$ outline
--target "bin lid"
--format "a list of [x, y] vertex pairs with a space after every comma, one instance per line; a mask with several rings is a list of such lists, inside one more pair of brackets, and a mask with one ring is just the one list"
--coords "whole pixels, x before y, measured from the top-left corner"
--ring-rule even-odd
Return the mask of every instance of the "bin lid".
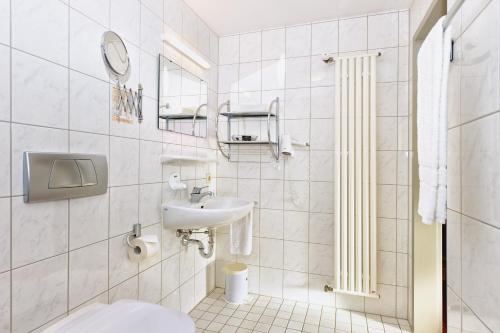
[[248, 270], [247, 265], [242, 263], [229, 263], [231, 264], [227, 264], [224, 266], [224, 270], [225, 274], [232, 275], [236, 275], [246, 273]]

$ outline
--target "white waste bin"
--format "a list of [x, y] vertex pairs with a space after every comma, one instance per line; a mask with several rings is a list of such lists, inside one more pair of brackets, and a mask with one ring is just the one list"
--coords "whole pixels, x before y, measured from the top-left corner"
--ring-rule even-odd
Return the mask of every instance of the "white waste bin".
[[224, 265], [225, 281], [225, 297], [228, 302], [233, 303], [239, 304], [243, 304], [248, 294], [248, 268], [245, 264], [241, 263], [232, 263]]

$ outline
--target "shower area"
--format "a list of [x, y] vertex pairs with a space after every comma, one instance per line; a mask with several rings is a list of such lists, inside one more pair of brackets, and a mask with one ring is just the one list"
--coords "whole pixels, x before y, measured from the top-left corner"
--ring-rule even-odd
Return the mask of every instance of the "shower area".
[[[409, 103], [409, 11], [402, 10], [256, 31], [219, 37], [218, 106], [228, 102], [236, 108], [246, 105], [267, 105], [279, 98], [279, 133], [288, 135], [295, 143], [292, 155], [275, 157], [267, 146], [247, 148], [240, 145], [232, 150], [232, 160], [220, 153], [217, 168], [217, 194], [242, 197], [257, 202], [254, 209], [253, 252], [248, 256], [233, 256], [228, 253], [229, 228], [217, 228], [216, 288], [224, 288], [224, 264], [232, 262], [247, 263], [249, 270], [249, 292], [255, 295], [255, 302], [277, 302], [306, 303], [324, 309], [335, 308], [338, 316], [349, 316], [351, 326], [360, 312], [366, 322], [368, 314], [394, 319], [398, 330], [409, 329], [412, 318], [412, 289], [411, 166], [412, 160]], [[233, 134], [266, 137], [268, 125], [265, 120], [243, 119], [231, 128]], [[217, 292], [208, 302], [216, 302], [218, 298]]]

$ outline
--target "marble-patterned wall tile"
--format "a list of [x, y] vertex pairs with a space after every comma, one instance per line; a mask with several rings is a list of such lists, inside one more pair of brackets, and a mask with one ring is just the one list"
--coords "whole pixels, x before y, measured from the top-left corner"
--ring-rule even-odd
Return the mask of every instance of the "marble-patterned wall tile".
[[10, 124], [6, 122], [0, 122], [0, 153], [2, 156], [2, 161], [0, 161], [0, 197], [9, 196], [11, 192], [10, 176], [11, 164], [11, 157], [10, 153], [11, 145], [11, 133]]
[[338, 33], [339, 25], [338, 21], [329, 21], [327, 22], [316, 23], [312, 24], [312, 54], [336, 53], [338, 52]]
[[88, 17], [92, 19], [105, 27], [109, 27], [109, 4], [110, 0], [102, 0], [104, 1], [98, 0], [71, 0], [70, 5], [73, 8], [79, 11]]
[[69, 308], [71, 309], [96, 296], [108, 289], [108, 241], [104, 241], [70, 252], [69, 255]]
[[106, 239], [108, 235], [109, 207], [109, 193], [93, 197], [69, 199], [69, 246], [70, 250], [78, 248]]
[[2, 43], [6, 45], [10, 45], [10, 26], [11, 22], [10, 13], [10, 1], [8, 0], [2, 0], [0, 3], [0, 43]]
[[311, 54], [311, 25], [302, 25], [298, 26], [294, 26], [286, 28], [286, 57], [296, 57], [307, 56]]
[[398, 38], [399, 42], [399, 46], [407, 46], [409, 43], [409, 12], [410, 11], [406, 10], [404, 11], [400, 11], [399, 14], [399, 34]]
[[500, 175], [499, 171], [500, 157], [499, 153], [500, 149], [500, 145], [498, 141], [500, 130], [500, 115], [496, 114], [465, 125], [461, 127], [461, 149], [460, 153], [461, 169], [462, 212], [469, 216], [491, 224], [500, 228], [500, 208], [496, 203], [497, 198], [496, 191], [500, 183]]
[[139, 192], [139, 222], [144, 226], [146, 226], [160, 222], [161, 222], [162, 215], [161, 204], [162, 206], [161, 186], [162, 186], [159, 182], [154, 184], [148, 184], [140, 185]]
[[283, 297], [283, 270], [279, 269], [260, 267], [260, 293], [274, 297]]
[[179, 285], [179, 270], [180, 264], [179, 259], [179, 255], [174, 255], [167, 259], [162, 262], [162, 272], [163, 270], [162, 279], [162, 297], [165, 297], [176, 289]]
[[139, 1], [135, 0], [117, 1], [119, 0], [111, 0], [110, 15], [110, 25], [112, 30], [123, 36], [127, 40], [136, 45], [140, 45], [140, 5]]
[[10, 93], [11, 89], [10, 84], [10, 62], [11, 56], [9, 47], [0, 44], [0, 70], [7, 75], [2, 75], [0, 79], [0, 120], [5, 121], [9, 121], [11, 116], [10, 105]]
[[309, 242], [319, 244], [334, 245], [334, 237], [335, 233], [334, 228], [334, 215], [330, 214], [320, 213], [309, 213]]
[[324, 276], [313, 274], [309, 274], [309, 302], [315, 304], [319, 304], [323, 305], [330, 306], [335, 303], [336, 299], [336, 293], [324, 293], [324, 284], [332, 284], [333, 278], [328, 276]]
[[284, 271], [283, 280], [283, 298], [299, 301], [303, 301], [308, 298], [308, 275], [305, 273], [296, 272]]
[[[155, 13], [145, 6], [141, 4], [141, 16], [140, 43], [141, 49], [149, 53], [155, 57], [163, 51], [162, 36], [162, 17], [158, 17], [158, 12]], [[160, 10], [160, 15], [164, 14]]]
[[109, 292], [109, 298], [111, 304], [121, 299], [138, 299], [138, 277], [137, 275], [133, 277], [110, 289]]
[[453, 290], [448, 287], [447, 290], [447, 332], [454, 333], [462, 333], [462, 318], [461, 303], [460, 299], [453, 291]]
[[16, 269], [12, 271], [12, 331], [17, 332], [23, 332], [30, 331], [65, 313], [67, 309], [67, 301], [68, 283], [67, 279], [68, 271], [68, 254], [58, 256]]
[[[19, 51], [14, 51], [12, 55], [12, 121], [21, 123], [61, 128], [68, 128], [68, 69], [63, 67]], [[31, 98], [26, 98], [27, 94]]]
[[367, 37], [368, 21], [366, 16], [357, 18], [343, 19], [339, 20], [339, 52], [346, 52], [363, 50], [367, 49], [368, 42]]
[[116, 137], [111, 137], [110, 142], [110, 169], [109, 182], [110, 186], [114, 186], [138, 184], [139, 180], [139, 151], [140, 141], [133, 139], [122, 138]]
[[150, 268], [139, 274], [139, 300], [140, 300], [152, 303], [158, 303], [161, 299], [161, 274], [162, 272], [160, 263]]
[[179, 288], [180, 310], [183, 312], [187, 312], [194, 307], [195, 303], [194, 293], [195, 287], [194, 281], [194, 277], [190, 279]]
[[137, 185], [132, 186], [116, 187], [110, 189], [110, 227], [109, 233], [111, 237], [131, 231], [134, 224], [138, 223], [138, 207], [139, 189]]
[[334, 213], [334, 187], [333, 182], [313, 181], [315, 182], [310, 182], [310, 203], [309, 208], [310, 212], [327, 213]]
[[12, 1], [11, 13], [12, 17], [12, 46], [35, 55], [66, 66], [68, 62], [68, 26], [69, 16], [68, 7], [60, 1], [56, 0], [42, 1], [44, 0], [28, 1], [22, 1]]
[[70, 130], [76, 130], [104, 134], [109, 134], [109, 100], [108, 83], [79, 73], [75, 71], [70, 71], [70, 79], [69, 84], [70, 96], [69, 100], [70, 118]]
[[11, 292], [10, 294], [11, 287], [10, 272], [5, 272], [0, 275], [0, 331], [5, 333], [10, 332], [11, 322], [10, 318]]
[[240, 55], [239, 44], [239, 36], [234, 36], [221, 37], [219, 40], [219, 64], [221, 65], [234, 64], [239, 62]]
[[365, 298], [365, 311], [369, 313], [376, 313], [387, 316], [396, 316], [396, 287], [382, 284], [378, 284], [377, 289], [380, 294], [380, 298]]
[[262, 33], [262, 60], [268, 60], [279, 59], [284, 57], [285, 53], [286, 37], [286, 33], [284, 28], [281, 29], [265, 30]]
[[[69, 67], [72, 69], [100, 79], [107, 82], [109, 78], [104, 67], [101, 63], [102, 59], [100, 47], [100, 42], [103, 34], [106, 30], [106, 28], [81, 14], [71, 8], [70, 13], [70, 38], [71, 42], [69, 46]], [[100, 14], [109, 9], [102, 9], [102, 5], [99, 6]], [[90, 1], [88, 1], [85, 6], [90, 6]], [[82, 3], [85, 1], [78, 1]], [[105, 19], [108, 20], [109, 16]]]
[[299, 57], [295, 58], [290, 58], [286, 59], [286, 65], [285, 84], [286, 88], [295, 88], [306, 87], [310, 86], [311, 81], [311, 66], [310, 57]]
[[24, 203], [23, 197], [14, 197], [12, 200], [12, 267], [18, 267], [24, 265], [62, 253], [68, 250], [68, 201], [64, 200], [38, 203]]
[[498, 57], [500, 50], [500, 29], [495, 29], [500, 23], [497, 19], [499, 10], [499, 1], [491, 1], [478, 17], [464, 33], [461, 38], [462, 48], [462, 64], [468, 64], [461, 67], [461, 79], [460, 83], [461, 87], [460, 119], [462, 122], [468, 121], [489, 113], [499, 108], [499, 92], [500, 87], [497, 79], [500, 71], [500, 65], [498, 61]]
[[478, 317], [494, 331], [500, 330], [500, 320], [495, 309], [499, 306], [499, 300], [494, 296], [500, 293], [499, 287], [496, 282], [496, 276], [500, 275], [497, 259], [500, 255], [500, 230], [465, 216], [462, 216], [462, 292], [462, 298]]
[[446, 251], [447, 259], [447, 285], [459, 296], [461, 296], [462, 256], [462, 225], [461, 220], [462, 218], [460, 214], [452, 210], [448, 209], [447, 214], [447, 247]]
[[261, 34], [260, 30], [259, 32], [254, 32], [240, 35], [240, 62], [246, 62], [261, 61], [261, 47], [262, 39]]
[[0, 272], [8, 271], [11, 267], [11, 230], [11, 198], [0, 198], [0, 215], [2, 218], [0, 222], [0, 244], [4, 244], [0, 249]]
[[391, 13], [376, 15], [368, 15], [368, 48], [372, 49], [390, 47], [394, 47], [398, 46], [399, 31], [398, 27], [399, 21], [399, 17], [397, 12]]

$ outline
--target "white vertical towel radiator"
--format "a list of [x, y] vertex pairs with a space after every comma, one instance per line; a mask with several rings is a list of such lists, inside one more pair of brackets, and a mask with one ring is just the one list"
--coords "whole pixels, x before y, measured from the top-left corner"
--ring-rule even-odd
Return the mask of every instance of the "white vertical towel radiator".
[[377, 297], [377, 268], [376, 227], [377, 223], [376, 154], [376, 59], [378, 54], [340, 57], [335, 59], [335, 149], [336, 153], [335, 164], [335, 193], [335, 274], [333, 286], [325, 286], [325, 290], [369, 297]]

